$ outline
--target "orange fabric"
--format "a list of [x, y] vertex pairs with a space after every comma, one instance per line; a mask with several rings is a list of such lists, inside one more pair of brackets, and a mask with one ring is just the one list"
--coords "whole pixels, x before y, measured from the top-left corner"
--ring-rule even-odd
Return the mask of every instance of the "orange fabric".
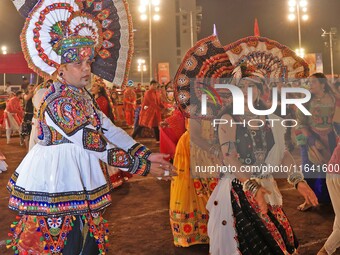
[[127, 111], [134, 110], [136, 101], [136, 94], [132, 88], [127, 88], [124, 92], [124, 100], [123, 102], [125, 111]]
[[128, 126], [130, 126], [134, 124], [134, 112], [136, 105], [136, 95], [135, 91], [131, 88], [127, 88], [124, 92], [124, 97], [123, 102], [125, 115], [125, 119]]
[[125, 111], [125, 117], [126, 123], [128, 126], [132, 126], [134, 123], [134, 112], [132, 111]]
[[152, 128], [154, 127], [158, 127], [159, 124], [161, 120], [161, 109], [163, 106], [161, 102], [159, 93], [154, 89], [150, 89], [145, 93], [144, 100], [142, 104], [142, 108], [141, 108], [139, 124], [141, 126]]
[[[8, 117], [6, 111], [13, 114], [13, 117], [14, 119], [17, 123], [20, 126], [23, 120], [24, 112], [23, 108], [22, 108], [20, 99], [16, 96], [11, 98], [6, 102], [6, 110], [3, 117], [4, 118], [3, 122], [5, 123], [6, 119], [8, 120]], [[10, 121], [7, 121], [9, 125], [10, 127]]]
[[185, 119], [182, 113], [179, 109], [177, 109], [172, 112], [171, 116], [166, 119], [165, 121], [168, 125], [167, 127], [161, 128], [160, 129], [160, 152], [163, 153], [170, 154], [170, 158], [174, 158], [175, 151], [177, 143], [180, 138], [184, 133], [186, 129], [185, 128]]
[[2, 109], [0, 109], [0, 127], [5, 127], [4, 118], [4, 110]]
[[109, 101], [103, 96], [101, 96], [96, 99], [96, 103], [97, 103], [101, 111], [107, 116], [109, 116], [109, 109], [110, 111], [109, 105]]
[[27, 220], [23, 226], [23, 230], [20, 236], [20, 240], [18, 244], [18, 249], [20, 252], [20, 254], [29, 254], [36, 255], [43, 254], [44, 252], [44, 246], [40, 239], [41, 235], [37, 232], [37, 220], [36, 216], [27, 216]]
[[22, 119], [22, 117], [24, 114], [23, 108], [22, 108], [20, 99], [19, 98], [15, 96], [8, 100], [6, 104], [6, 110], [11, 113], [17, 113]]

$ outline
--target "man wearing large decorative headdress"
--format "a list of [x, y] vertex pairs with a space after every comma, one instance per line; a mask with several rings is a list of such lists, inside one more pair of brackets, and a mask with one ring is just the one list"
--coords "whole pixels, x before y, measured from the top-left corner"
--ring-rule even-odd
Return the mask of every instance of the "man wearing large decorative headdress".
[[[44, 77], [55, 77], [55, 82], [47, 89], [38, 113], [40, 142], [27, 154], [9, 181], [8, 188], [10, 192], [9, 207], [22, 215], [19, 221], [12, 223], [13, 239], [8, 242], [8, 247], [13, 247], [16, 254], [62, 254], [67, 255], [84, 254], [107, 254], [108, 231], [106, 222], [102, 216], [102, 210], [111, 204], [110, 189], [100, 166], [99, 159], [124, 171], [145, 176], [150, 173], [155, 176], [168, 178], [172, 173], [172, 166], [163, 158], [168, 156], [152, 152], [142, 144], [138, 144], [121, 129], [116, 127], [95, 105], [91, 96], [85, 88], [91, 82], [91, 65], [95, 60], [95, 56], [98, 51], [97, 61], [105, 67], [100, 71], [110, 70], [117, 65], [118, 57], [110, 54], [122, 54], [119, 47], [116, 52], [110, 39], [115, 34], [107, 29], [113, 21], [109, 22], [112, 15], [119, 14], [113, 12], [121, 9], [115, 5], [124, 5], [125, 1], [91, 1], [83, 5], [80, 1], [66, 0], [40, 0], [30, 12], [21, 36], [22, 48], [30, 67]], [[100, 73], [94, 64], [93, 68], [99, 76], [112, 81], [117, 78], [116, 73]], [[15, 1], [20, 12], [30, 1]], [[123, 45], [124, 39], [115, 38]], [[97, 19], [91, 14], [98, 12]], [[100, 12], [103, 7], [107, 8]]]

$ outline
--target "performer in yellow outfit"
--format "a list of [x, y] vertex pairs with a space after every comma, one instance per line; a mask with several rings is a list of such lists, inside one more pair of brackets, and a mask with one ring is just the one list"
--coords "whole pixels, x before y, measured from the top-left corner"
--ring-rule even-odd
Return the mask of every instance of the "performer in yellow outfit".
[[170, 202], [170, 220], [172, 231], [174, 238], [174, 243], [176, 246], [187, 247], [197, 244], [208, 244], [209, 240], [207, 232], [208, 213], [205, 207], [211, 193], [217, 184], [217, 179], [193, 179], [190, 172], [190, 152], [195, 153], [204, 153], [203, 149], [197, 152], [198, 146], [192, 143], [190, 145], [190, 135], [188, 130], [181, 137], [177, 145], [174, 161], [174, 165], [177, 170], [178, 176], [174, 177], [171, 185]]

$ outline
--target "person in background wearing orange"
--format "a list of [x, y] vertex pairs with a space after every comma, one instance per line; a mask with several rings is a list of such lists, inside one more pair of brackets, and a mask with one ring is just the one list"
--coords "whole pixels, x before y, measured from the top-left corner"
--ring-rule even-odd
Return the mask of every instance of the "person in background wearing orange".
[[10, 142], [10, 138], [13, 131], [17, 131], [20, 132], [20, 129], [24, 114], [24, 113], [23, 109], [21, 105], [22, 97], [22, 91], [17, 91], [15, 95], [16, 96], [11, 97], [6, 103], [6, 108], [4, 114], [4, 120], [6, 128], [6, 132], [7, 144], [11, 143]]
[[102, 112], [114, 123], [113, 104], [111, 100], [105, 84], [103, 80], [104, 79], [98, 78], [96, 77], [93, 84], [91, 88], [91, 92], [93, 95], [97, 104]]
[[134, 84], [132, 80], [129, 80], [126, 88], [124, 92], [124, 97], [123, 102], [124, 106], [125, 118], [127, 126], [132, 127], [133, 127], [134, 121], [134, 113], [136, 106], [136, 94], [133, 88]]
[[163, 153], [169, 154], [170, 156], [170, 160], [174, 159], [175, 152], [176, 150], [176, 146], [180, 138], [184, 133], [186, 131], [185, 124], [185, 118], [183, 114], [177, 106], [172, 112], [170, 116], [160, 123], [160, 151]]
[[159, 142], [159, 127], [158, 127], [161, 121], [161, 108], [163, 108], [162, 102], [161, 101], [159, 92], [157, 90], [157, 81], [153, 80], [150, 83], [150, 89], [145, 93], [140, 114], [139, 126], [135, 128], [134, 133], [133, 131], [132, 137], [134, 138], [141, 133], [143, 127], [153, 128], [154, 129], [156, 141]]

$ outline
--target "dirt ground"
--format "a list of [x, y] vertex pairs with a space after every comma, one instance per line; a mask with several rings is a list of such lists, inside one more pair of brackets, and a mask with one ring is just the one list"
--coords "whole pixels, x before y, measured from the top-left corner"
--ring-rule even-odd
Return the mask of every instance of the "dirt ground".
[[[113, 204], [106, 211], [104, 217], [109, 221], [110, 239], [110, 248], [109, 255], [185, 255], [208, 255], [208, 246], [194, 246], [190, 248], [176, 248], [172, 242], [172, 235], [169, 223], [168, 209], [169, 199], [169, 191], [170, 183], [156, 180], [150, 177], [134, 177], [130, 181], [119, 188], [112, 193]], [[331, 206], [324, 206], [308, 212], [300, 212], [296, 210], [297, 205], [303, 202], [303, 198], [283, 180], [278, 182], [284, 198], [284, 208], [293, 226], [300, 243], [300, 254], [305, 255], [315, 255], [322, 246], [332, 229], [334, 215]], [[19, 146], [19, 138], [13, 138], [11, 144], [7, 146], [5, 137], [0, 137], [0, 150], [4, 153], [7, 158], [6, 162], [9, 166], [8, 171], [0, 174], [0, 255], [14, 254], [12, 250], [6, 250], [5, 245], [5, 241], [8, 237], [7, 235], [11, 222], [15, 220], [16, 214], [7, 208], [8, 198], [8, 193], [6, 189], [6, 185], [11, 175], [19, 164], [26, 153], [26, 148]], [[157, 151], [158, 147], [152, 139], [144, 139], [140, 141], [150, 147], [153, 151]], [[297, 151], [294, 155], [298, 155]]]

